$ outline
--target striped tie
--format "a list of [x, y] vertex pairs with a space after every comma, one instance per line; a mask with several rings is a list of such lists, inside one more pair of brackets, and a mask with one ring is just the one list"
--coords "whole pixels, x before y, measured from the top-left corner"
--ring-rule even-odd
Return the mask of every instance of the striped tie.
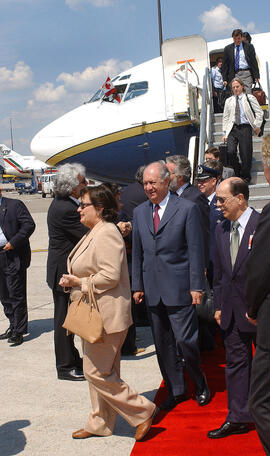
[[235, 61], [235, 72], [237, 73], [239, 69], [239, 65], [240, 53], [240, 45], [238, 45], [236, 46]]

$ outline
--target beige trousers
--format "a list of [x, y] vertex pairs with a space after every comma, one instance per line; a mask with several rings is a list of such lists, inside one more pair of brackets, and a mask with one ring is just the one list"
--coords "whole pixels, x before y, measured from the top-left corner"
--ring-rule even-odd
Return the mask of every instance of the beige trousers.
[[84, 429], [91, 433], [102, 436], [112, 435], [116, 419], [118, 413], [132, 426], [137, 426], [147, 420], [152, 414], [155, 408], [154, 404], [131, 388], [120, 378], [120, 365], [121, 347], [127, 334], [127, 330], [121, 332], [110, 334], [104, 334], [103, 341], [100, 343], [91, 344], [83, 340], [83, 366], [84, 374], [89, 383], [90, 395], [92, 406], [92, 410], [85, 425]]

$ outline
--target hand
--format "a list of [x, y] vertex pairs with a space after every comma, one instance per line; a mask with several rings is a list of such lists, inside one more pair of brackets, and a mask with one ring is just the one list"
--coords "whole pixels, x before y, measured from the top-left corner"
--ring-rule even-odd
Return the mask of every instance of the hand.
[[254, 325], [257, 326], [257, 320], [256, 319], [252, 319], [251, 316], [250, 318], [246, 312], [246, 317], [249, 322]]
[[190, 292], [192, 299], [192, 305], [198, 305], [200, 304], [202, 299], [203, 293], [202, 291], [190, 291]]
[[64, 288], [65, 287], [79, 287], [81, 283], [81, 282], [80, 278], [70, 274], [63, 274], [59, 282], [59, 285]]
[[223, 142], [226, 142], [227, 139], [226, 136], [223, 136], [222, 139]]
[[139, 304], [143, 302], [144, 294], [144, 292], [142, 291], [136, 291], [138, 292], [134, 292], [133, 297], [133, 298], [135, 302], [135, 304]]
[[12, 250], [15, 248], [9, 243], [11, 242], [6, 242], [8, 243], [4, 246], [3, 250], [6, 251]]
[[218, 96], [217, 91], [214, 90], [213, 92], [213, 96], [216, 97]]
[[228, 84], [228, 82], [227, 81], [223, 81], [223, 85], [226, 87]]
[[214, 317], [218, 325], [220, 326], [221, 322], [221, 311], [219, 310], [215, 312]]
[[123, 222], [121, 221], [117, 223], [117, 225], [119, 228], [123, 237], [125, 237], [132, 231], [132, 227], [131, 222]]
[[254, 131], [257, 136], [258, 136], [261, 130], [258, 126], [257, 128], [254, 128]]

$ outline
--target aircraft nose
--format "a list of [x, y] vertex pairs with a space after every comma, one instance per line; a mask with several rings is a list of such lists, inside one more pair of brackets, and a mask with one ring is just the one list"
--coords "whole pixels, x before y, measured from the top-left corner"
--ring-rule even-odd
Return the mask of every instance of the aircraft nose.
[[47, 162], [51, 157], [60, 152], [70, 147], [72, 142], [73, 135], [71, 131], [69, 134], [67, 130], [62, 132], [47, 127], [42, 130], [36, 134], [32, 140], [30, 147], [33, 155], [40, 160]]

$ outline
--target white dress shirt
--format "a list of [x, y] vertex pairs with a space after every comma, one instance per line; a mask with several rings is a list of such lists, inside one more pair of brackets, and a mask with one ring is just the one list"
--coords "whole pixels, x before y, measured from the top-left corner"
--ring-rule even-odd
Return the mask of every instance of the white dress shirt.
[[[237, 220], [239, 223], [240, 224], [238, 228], [239, 236], [239, 245], [240, 245], [245, 229], [251, 215], [252, 211], [252, 210], [249, 206]], [[231, 229], [230, 236], [231, 238], [232, 228], [232, 224], [233, 222], [231, 220]]]
[[[249, 67], [245, 57], [245, 55], [242, 43], [241, 42], [239, 49], [239, 69], [241, 70], [248, 69]], [[234, 51], [234, 55], [236, 55], [236, 50], [237, 48], [235, 44]]]
[[[158, 212], [160, 220], [161, 220], [165, 210], [170, 196], [170, 192], [168, 192], [168, 193], [164, 199], [158, 204], [159, 207]], [[153, 218], [154, 216], [155, 210], [155, 206], [156, 206], [154, 203], [153, 208]]]

